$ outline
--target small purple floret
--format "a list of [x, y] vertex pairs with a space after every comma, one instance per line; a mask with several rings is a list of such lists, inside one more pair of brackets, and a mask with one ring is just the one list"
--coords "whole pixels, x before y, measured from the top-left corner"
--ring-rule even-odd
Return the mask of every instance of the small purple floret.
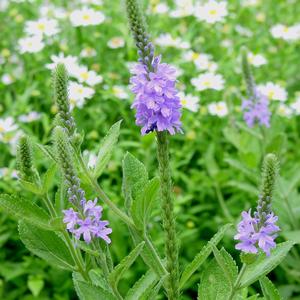
[[243, 112], [244, 110], [244, 119], [246, 123], [249, 127], [253, 127], [256, 122], [263, 126], [270, 127], [270, 121], [271, 113], [269, 109], [269, 102], [268, 98], [256, 90], [254, 92], [255, 96], [251, 99], [243, 100], [242, 107]]
[[152, 65], [152, 71], [148, 70], [147, 66], [142, 63], [138, 63], [131, 71], [133, 75], [130, 80], [132, 87], [132, 92], [136, 95], [132, 108], [136, 109], [136, 124], [142, 127], [141, 131], [143, 135], [155, 130], [158, 131], [163, 131], [167, 130], [170, 134], [175, 134], [175, 132], [181, 132], [181, 124], [180, 120], [181, 116], [181, 105], [176, 86], [176, 69], [165, 63], [160, 62], [161, 58], [159, 56], [154, 58]]
[[238, 225], [238, 232], [233, 239], [241, 241], [234, 247], [237, 249], [242, 251], [246, 253], [257, 253], [259, 248], [266, 253], [268, 257], [270, 254], [270, 250], [276, 247], [276, 243], [274, 241], [277, 236], [277, 232], [281, 229], [275, 224], [279, 218], [272, 213], [267, 214], [265, 219], [262, 223], [259, 218], [257, 213], [254, 213], [254, 217], [251, 216], [251, 211], [247, 212], [242, 212], [242, 221]]

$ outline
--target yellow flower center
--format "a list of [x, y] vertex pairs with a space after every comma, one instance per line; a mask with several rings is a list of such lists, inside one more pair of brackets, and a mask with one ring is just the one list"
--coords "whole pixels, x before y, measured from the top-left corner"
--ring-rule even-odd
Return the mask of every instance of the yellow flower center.
[[77, 90], [79, 94], [83, 94], [83, 88], [78, 88]]
[[192, 55], [192, 60], [196, 60], [200, 55], [199, 54], [194, 52]]
[[211, 82], [209, 81], [204, 81], [203, 84], [205, 87], [210, 87], [211, 86]]
[[181, 99], [181, 103], [182, 105], [186, 105], [187, 104], [187, 100], [185, 99]]
[[88, 21], [91, 19], [90, 16], [91, 15], [86, 14], [84, 15], [83, 16], [83, 20]]
[[4, 132], [5, 131], [4, 127], [0, 125], [0, 133]]
[[286, 34], [289, 30], [289, 29], [286, 25], [283, 29], [283, 30]]
[[273, 98], [274, 94], [275, 95], [274, 91], [269, 91], [268, 94], [268, 98]]
[[37, 25], [38, 30], [43, 31], [45, 30], [45, 24], [44, 24], [41, 23]]
[[88, 72], [84, 72], [80, 74], [80, 77], [84, 80], [86, 80], [90, 77], [89, 76]]
[[211, 15], [216, 15], [217, 14], [217, 10], [213, 9], [215, 10], [210, 10], [209, 13]]

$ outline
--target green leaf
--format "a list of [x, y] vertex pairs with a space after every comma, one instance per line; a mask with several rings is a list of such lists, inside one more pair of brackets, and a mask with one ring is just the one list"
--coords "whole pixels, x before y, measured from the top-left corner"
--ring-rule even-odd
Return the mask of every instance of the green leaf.
[[144, 241], [139, 244], [131, 251], [129, 255], [124, 258], [113, 270], [110, 274], [108, 279], [111, 285], [117, 287], [119, 281], [127, 270], [128, 270], [140, 254], [144, 247], [145, 242]]
[[19, 181], [23, 188], [28, 191], [32, 193], [37, 195], [41, 195], [43, 192], [42, 188], [38, 185], [34, 183], [29, 182], [21, 179], [19, 179]]
[[300, 244], [300, 230], [296, 230], [298, 231], [291, 231], [283, 232], [283, 236], [289, 240], [294, 242], [295, 243]]
[[0, 194], [0, 205], [4, 210], [18, 219], [24, 220], [34, 225], [50, 230], [52, 229], [49, 223], [50, 219], [49, 215], [41, 208], [35, 204], [24, 199], [15, 196], [11, 196], [4, 194]]
[[277, 245], [275, 249], [271, 252], [270, 256], [266, 256], [265, 253], [260, 253], [256, 261], [252, 264], [247, 267], [245, 272], [241, 280], [240, 288], [242, 288], [250, 285], [256, 281], [262, 276], [266, 275], [270, 272], [277, 266], [281, 263], [292, 247], [293, 247], [294, 243], [290, 241], [288, 241]]
[[54, 163], [47, 171], [44, 176], [43, 181], [43, 191], [46, 192], [51, 188], [51, 184], [53, 183], [54, 177], [56, 173], [56, 166]]
[[282, 299], [279, 294], [279, 293], [271, 281], [265, 276], [261, 278], [259, 280], [263, 294], [266, 300], [282, 300]]
[[91, 283], [83, 282], [85, 281], [77, 280], [73, 275], [73, 280], [75, 289], [78, 296], [80, 300], [108, 300], [116, 300], [117, 298], [109, 291], [104, 289], [99, 286], [92, 285]]
[[228, 228], [232, 226], [231, 224], [227, 224], [220, 228], [220, 229], [212, 238], [207, 245], [205, 245], [190, 264], [188, 264], [182, 274], [180, 281], [180, 287], [181, 289], [184, 285], [198, 268], [202, 265], [211, 253], [212, 251], [212, 244], [216, 246], [221, 240], [228, 229]]
[[126, 153], [126, 154], [123, 160], [123, 181], [122, 188], [125, 199], [125, 204], [127, 209], [130, 209], [133, 200], [139, 199], [144, 193], [145, 186], [148, 182], [148, 174], [144, 165], [130, 153]]
[[58, 267], [69, 270], [74, 270], [74, 265], [75, 265], [69, 250], [63, 240], [53, 231], [45, 230], [25, 222], [21, 221], [19, 223], [19, 232], [20, 238], [26, 247], [29, 251], [45, 260], [49, 263]]
[[98, 286], [106, 290], [110, 289], [109, 288], [107, 285], [107, 283], [104, 278], [100, 269], [92, 269], [89, 273], [89, 275], [93, 284], [96, 286]]
[[39, 295], [44, 286], [44, 280], [41, 278], [37, 276], [29, 276], [27, 284], [29, 289], [32, 293], [34, 297], [40, 296]]
[[235, 262], [230, 255], [226, 251], [223, 247], [221, 251], [220, 252], [214, 244], [211, 244], [215, 258], [219, 266], [222, 270], [223, 271], [226, 278], [232, 289], [233, 287], [238, 273], [238, 269]]
[[131, 213], [133, 219], [138, 228], [141, 229], [145, 228], [149, 218], [159, 191], [159, 180], [158, 178], [154, 178], [148, 182], [145, 187], [144, 192], [140, 197], [141, 198], [136, 199], [132, 202]]
[[51, 159], [53, 162], [57, 162], [57, 160], [55, 154], [54, 154], [51, 146], [47, 146], [47, 145], [36, 144], [36, 145], [46, 157]]
[[125, 300], [132, 300], [141, 299], [144, 294], [146, 293], [149, 288], [153, 288], [153, 287], [157, 281], [157, 275], [151, 270], [150, 270], [138, 280], [128, 292], [125, 298]]
[[119, 121], [113, 125], [110, 129], [107, 134], [101, 142], [100, 146], [100, 150], [99, 150], [95, 167], [93, 174], [94, 177], [97, 178], [101, 175], [110, 159], [114, 148], [118, 140], [120, 131], [120, 125], [122, 121]]
[[[209, 264], [203, 274], [201, 278], [201, 283], [199, 286], [198, 295], [198, 299], [205, 300], [228, 300], [231, 294], [232, 290], [232, 283], [228, 280], [228, 276], [220, 266], [216, 259], [213, 259]], [[235, 263], [231, 256], [223, 249], [217, 254], [219, 260], [226, 266], [226, 270], [228, 270], [232, 277], [230, 280], [234, 280], [235, 281], [238, 275], [238, 271]]]

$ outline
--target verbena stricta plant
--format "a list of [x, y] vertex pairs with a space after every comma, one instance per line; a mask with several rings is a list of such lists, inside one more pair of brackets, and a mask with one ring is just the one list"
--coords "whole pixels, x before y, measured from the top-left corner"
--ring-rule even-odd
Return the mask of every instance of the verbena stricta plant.
[[[106, 168], [119, 137], [121, 120], [114, 124], [100, 143], [95, 168], [89, 168], [82, 152], [83, 137], [71, 112], [68, 91], [68, 74], [64, 64], [58, 64], [53, 72], [53, 94], [57, 111], [48, 145], [44, 145], [34, 142], [34, 138], [24, 136], [20, 138], [17, 152], [18, 176], [20, 185], [23, 190], [22, 195], [0, 195], [0, 206], [18, 219], [20, 239], [31, 252], [55, 266], [71, 272], [78, 297], [84, 300], [120, 300], [191, 299], [185, 292], [186, 287], [195, 284], [194, 289], [198, 287], [198, 300], [258, 299], [252, 297], [249, 286], [259, 280], [264, 299], [280, 299], [277, 289], [266, 276], [283, 261], [293, 245], [291, 241], [274, 242], [281, 229], [277, 224], [278, 219], [272, 209], [273, 196], [276, 191], [279, 164], [277, 156], [271, 153], [264, 157], [262, 169], [262, 181], [256, 210], [252, 213], [249, 207], [242, 214], [242, 220], [237, 226], [237, 234], [231, 232], [230, 241], [241, 254], [240, 259], [242, 266], [239, 270], [234, 259], [224, 248], [218, 249], [218, 245], [233, 224], [224, 224], [189, 264], [181, 258], [174, 209], [175, 198], [172, 185], [169, 150], [169, 139], [175, 134], [184, 134], [181, 122], [181, 106], [176, 85], [176, 71], [157, 54], [147, 29], [143, 10], [137, 0], [126, 0], [128, 19], [138, 52], [138, 62], [132, 70], [131, 88], [135, 97], [132, 107], [136, 113], [136, 124], [141, 127], [141, 135], [151, 134], [156, 136], [157, 145], [158, 177], [150, 178], [145, 166], [130, 153], [126, 153], [122, 162], [123, 172], [122, 192], [124, 199], [124, 209], [117, 206], [102, 188], [100, 176]], [[248, 97], [243, 106], [246, 122], [250, 128], [256, 123], [266, 126], [270, 125], [270, 115], [267, 103], [257, 91], [244, 51], [243, 56], [243, 69], [247, 85]], [[112, 254], [115, 225], [112, 221], [112, 215], [125, 224], [132, 241], [132, 251], [117, 263]], [[128, 290], [120, 289], [119, 281], [126, 278], [125, 274], [138, 257], [142, 258], [146, 272]], [[164, 251], [160, 251], [159, 245], [152, 238], [149, 230], [155, 208], [159, 208], [162, 222], [164, 245]], [[47, 171], [43, 174], [34, 157], [37, 151], [41, 152], [47, 162]], [[195, 276], [197, 271], [201, 272], [200, 285], [194, 282], [199, 276]]]

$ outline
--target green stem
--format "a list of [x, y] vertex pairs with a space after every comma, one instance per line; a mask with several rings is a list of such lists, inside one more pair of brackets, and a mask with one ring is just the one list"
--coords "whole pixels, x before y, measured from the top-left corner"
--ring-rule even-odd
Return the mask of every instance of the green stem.
[[172, 187], [171, 174], [169, 162], [169, 154], [167, 132], [157, 132], [157, 156], [159, 164], [160, 182], [161, 195], [162, 207], [162, 214], [163, 226], [165, 233], [165, 253], [167, 261], [167, 270], [169, 274], [167, 278], [168, 287], [167, 292], [169, 300], [174, 300], [179, 299], [179, 274], [178, 251], [178, 245], [176, 233], [176, 226], [174, 212], [174, 201], [172, 195]]
[[240, 282], [246, 270], [247, 265], [245, 264], [244, 263], [239, 273], [233, 288], [228, 300], [232, 300], [234, 297], [236, 292], [239, 288], [240, 284]]

